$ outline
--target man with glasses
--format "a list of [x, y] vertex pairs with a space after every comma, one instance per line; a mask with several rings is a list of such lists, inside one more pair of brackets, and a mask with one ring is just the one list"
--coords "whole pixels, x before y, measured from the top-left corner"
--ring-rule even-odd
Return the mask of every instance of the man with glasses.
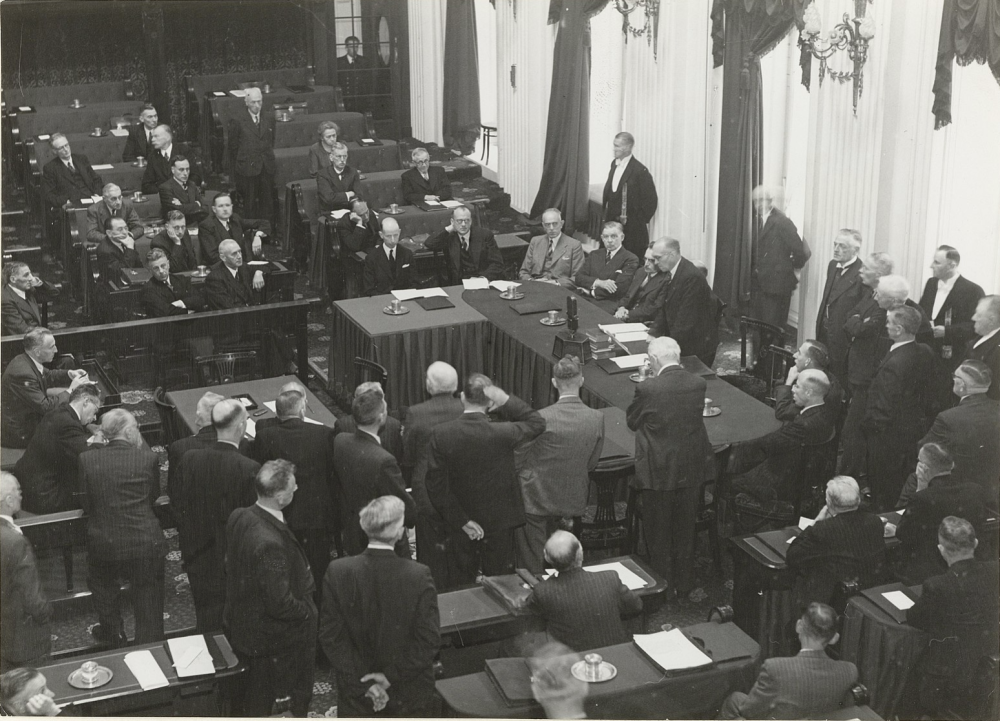
[[144, 233], [143, 224], [130, 200], [123, 198], [122, 192], [119, 186], [113, 183], [109, 183], [102, 189], [102, 200], [91, 205], [87, 211], [87, 241], [93, 243], [101, 243], [105, 237], [105, 224], [110, 217], [117, 217], [125, 219], [129, 234], [134, 238], [139, 237]]
[[452, 221], [443, 231], [425, 241], [425, 248], [432, 251], [443, 251], [445, 255], [445, 269], [446, 285], [460, 285], [463, 278], [484, 277], [491, 281], [501, 279], [504, 271], [502, 258], [492, 232], [485, 228], [472, 226], [472, 215], [469, 207], [455, 208], [452, 215]]
[[401, 179], [403, 196], [408, 204], [415, 205], [425, 202], [437, 202], [453, 199], [452, 189], [444, 169], [438, 166], [431, 166], [429, 152], [423, 148], [414, 149], [411, 155], [414, 167], [404, 172]]
[[84, 198], [91, 198], [96, 202], [101, 199], [102, 179], [92, 168], [86, 156], [72, 153], [69, 141], [63, 133], [54, 133], [49, 142], [57, 157], [50, 161], [44, 166], [42, 176], [42, 192], [45, 199], [52, 207], [60, 208], [68, 202], [77, 203]]
[[665, 253], [663, 249], [654, 252], [653, 243], [645, 250], [644, 265], [636, 274], [624, 295], [619, 302], [614, 314], [618, 320], [632, 322], [645, 322], [652, 321], [661, 306], [668, 276], [660, 272], [658, 265]]

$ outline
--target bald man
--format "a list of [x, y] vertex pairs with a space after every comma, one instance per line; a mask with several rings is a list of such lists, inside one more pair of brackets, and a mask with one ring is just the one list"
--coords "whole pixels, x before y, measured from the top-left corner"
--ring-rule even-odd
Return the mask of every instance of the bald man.
[[243, 215], [273, 222], [273, 202], [275, 165], [274, 144], [274, 121], [270, 106], [265, 111], [261, 90], [257, 88], [249, 88], [245, 97], [246, 112], [241, 112], [229, 121], [228, 144], [229, 172], [233, 174], [237, 192], [243, 199]]
[[92, 243], [101, 243], [105, 237], [105, 225], [109, 217], [119, 217], [125, 220], [130, 234], [135, 238], [140, 237], [144, 231], [142, 222], [132, 204], [131, 200], [123, 198], [122, 192], [119, 186], [113, 183], [108, 183], [102, 188], [102, 201], [92, 204], [87, 210], [87, 240]]
[[399, 245], [401, 232], [397, 221], [390, 217], [382, 220], [382, 228], [379, 234], [381, 242], [377, 247], [368, 251], [364, 264], [362, 280], [362, 294], [366, 296], [383, 295], [395, 290], [413, 288], [416, 281], [414, 255], [408, 248]]
[[[147, 159], [148, 163], [143, 175], [141, 187], [144, 194], [159, 195], [159, 186], [172, 178], [171, 165], [175, 157], [182, 155], [188, 158], [192, 157], [189, 148], [183, 143], [174, 141], [172, 129], [167, 125], [159, 125], [151, 132], [152, 151]], [[192, 167], [190, 181], [200, 185], [201, 177], [197, 167]]]
[[264, 280], [262, 271], [258, 270], [251, 272], [244, 263], [242, 249], [234, 239], [222, 240], [219, 246], [220, 261], [213, 266], [205, 282], [205, 295], [210, 310], [218, 310], [241, 307], [247, 307], [259, 304], [259, 300], [253, 291], [264, 289]]

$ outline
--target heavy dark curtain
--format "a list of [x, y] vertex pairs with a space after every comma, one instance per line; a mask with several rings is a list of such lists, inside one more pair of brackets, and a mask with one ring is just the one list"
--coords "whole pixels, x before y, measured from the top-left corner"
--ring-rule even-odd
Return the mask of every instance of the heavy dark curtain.
[[565, 222], [565, 232], [572, 234], [578, 226], [582, 227], [587, 223], [589, 170], [589, 119], [591, 52], [590, 41], [590, 19], [604, 8], [608, 0], [551, 0], [548, 23], [560, 23], [555, 45], [542, 178], [530, 214], [535, 218], [550, 207], [560, 208]]
[[443, 107], [443, 134], [446, 146], [459, 150], [464, 155], [471, 154], [480, 133], [481, 123], [475, 7], [473, 0], [447, 0], [445, 37]]
[[752, 189], [762, 181], [762, 103], [760, 58], [774, 48], [791, 29], [797, 14], [800, 23], [802, 0], [715, 0], [712, 12], [713, 55], [716, 66], [724, 65], [716, 263], [714, 281], [715, 292], [734, 309], [748, 303], [750, 295], [750, 266], [753, 238], [756, 232], [751, 199]]
[[932, 110], [935, 117], [935, 129], [951, 124], [951, 98], [953, 63], [957, 60], [959, 65], [964, 66], [976, 62], [981, 64], [988, 63], [995, 79], [1000, 83], [1000, 0], [944, 0], [935, 78], [933, 87], [934, 99]]

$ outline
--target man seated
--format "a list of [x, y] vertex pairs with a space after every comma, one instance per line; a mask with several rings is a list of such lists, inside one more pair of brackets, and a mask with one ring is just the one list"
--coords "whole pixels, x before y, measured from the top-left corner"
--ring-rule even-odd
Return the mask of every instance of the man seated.
[[123, 198], [120, 187], [113, 183], [107, 183], [102, 190], [102, 200], [91, 205], [87, 210], [87, 241], [93, 243], [101, 243], [105, 237], [106, 221], [111, 217], [119, 217], [124, 219], [127, 225], [129, 235], [133, 238], [141, 237], [144, 231], [144, 227], [140, 218], [133, 205], [131, 200]]
[[829, 354], [825, 345], [816, 340], [806, 340], [794, 354], [794, 364], [789, 370], [784, 384], [775, 387], [775, 417], [782, 422], [792, 420], [802, 411], [800, 407], [794, 403], [791, 390], [799, 374], [806, 369], [816, 369], [825, 373], [830, 383], [830, 388], [824, 400], [824, 407], [832, 416], [836, 425], [843, 410], [844, 393], [839, 381], [829, 370]]
[[239, 244], [234, 240], [228, 239], [221, 242], [217, 249], [221, 260], [213, 266], [205, 282], [205, 294], [210, 311], [258, 305], [259, 301], [253, 291], [263, 290], [265, 284], [262, 270], [251, 271], [244, 264], [242, 251]]
[[197, 252], [193, 241], [187, 229], [185, 214], [179, 210], [169, 210], [165, 212], [166, 220], [164, 230], [153, 237], [150, 243], [150, 248], [162, 250], [170, 260], [171, 270], [175, 272], [195, 271], [198, 265]]
[[927, 443], [919, 450], [916, 474], [917, 482], [916, 491], [908, 501], [895, 535], [901, 544], [900, 555], [902, 562], [901, 579], [911, 585], [922, 583], [925, 578], [944, 572], [943, 561], [937, 549], [937, 529], [945, 516], [956, 516], [968, 520], [981, 534], [987, 516], [988, 498], [981, 486], [953, 475], [954, 462], [947, 450], [937, 443]]
[[429, 201], [436, 202], [453, 199], [453, 195], [451, 186], [446, 172], [442, 167], [430, 165], [430, 158], [427, 150], [423, 148], [417, 148], [412, 151], [411, 156], [414, 166], [401, 175], [402, 193], [407, 203], [413, 205]]
[[789, 545], [786, 558], [787, 565], [796, 575], [796, 598], [801, 609], [814, 601], [830, 603], [838, 582], [857, 579], [862, 589], [876, 585], [880, 579], [885, 561], [885, 545], [882, 522], [877, 515], [860, 510], [861, 496], [857, 481], [847, 476], [837, 476], [826, 484], [826, 503], [817, 516], [814, 524], [803, 530]]
[[937, 548], [947, 565], [947, 570], [924, 580], [921, 595], [907, 612], [906, 623], [929, 634], [926, 648], [912, 673], [912, 693], [907, 695], [915, 705], [914, 714], [903, 717], [955, 718], [942, 715], [945, 710], [961, 713], [957, 718], [986, 718], [984, 709], [975, 706], [988, 690], [975, 688], [977, 668], [987, 654], [996, 654], [998, 646], [998, 586], [1000, 579], [997, 560], [976, 561], [974, 557], [978, 541], [973, 525], [967, 520], [947, 515], [937, 529]]
[[9, 448], [26, 448], [29, 441], [42, 417], [53, 408], [68, 401], [70, 395], [79, 385], [90, 382], [86, 370], [51, 370], [43, 366], [52, 361], [57, 352], [56, 340], [47, 328], [37, 327], [25, 334], [23, 340], [24, 353], [11, 359], [0, 378], [0, 420], [1, 446]]
[[381, 295], [392, 291], [415, 287], [415, 265], [413, 253], [404, 246], [399, 246], [400, 230], [397, 221], [391, 217], [383, 220], [380, 235], [382, 242], [379, 246], [368, 251], [364, 263], [362, 281], [362, 294], [366, 296]]
[[2, 335], [22, 334], [42, 325], [42, 321], [39, 301], [50, 300], [59, 295], [59, 289], [34, 274], [26, 263], [15, 261], [4, 265], [2, 271], [3, 288], [0, 292], [0, 317], [2, 317]]
[[122, 162], [134, 162], [139, 156], [148, 159], [154, 150], [151, 136], [153, 131], [158, 125], [158, 114], [156, 108], [151, 104], [146, 104], [140, 113], [139, 118], [140, 122], [129, 127], [129, 134], [123, 151]]
[[616, 319], [625, 322], [651, 322], [660, 310], [669, 279], [668, 275], [660, 272], [657, 264], [661, 256], [653, 252], [652, 242], [645, 252], [643, 267], [637, 271], [626, 291], [619, 301], [614, 314]]
[[622, 225], [616, 221], [609, 221], [603, 225], [601, 238], [605, 250], [598, 249], [589, 253], [574, 279], [578, 292], [591, 297], [596, 301], [616, 301], [623, 297], [639, 267], [639, 260], [634, 254], [622, 247], [624, 232]]
[[503, 278], [504, 269], [502, 257], [492, 232], [487, 229], [479, 227], [473, 228], [471, 210], [465, 206], [453, 209], [452, 222], [441, 232], [425, 241], [425, 248], [432, 251], [443, 251], [445, 256], [444, 285], [460, 285], [465, 278], [484, 277], [492, 281]]
[[53, 208], [60, 208], [68, 203], [79, 203], [82, 198], [90, 198], [96, 201], [100, 200], [103, 183], [101, 176], [94, 171], [85, 155], [72, 153], [68, 139], [61, 133], [53, 133], [48, 143], [57, 156], [44, 166], [42, 173], [42, 196]]
[[538, 280], [555, 283], [568, 288], [574, 288], [573, 279], [584, 264], [584, 253], [580, 242], [562, 233], [564, 222], [558, 208], [550, 208], [542, 213], [542, 224], [546, 234], [533, 237], [530, 242], [519, 272], [519, 277], [521, 281]]
[[46, 677], [33, 667], [23, 667], [10, 670], [0, 676], [0, 705], [7, 716], [55, 716], [60, 714], [60, 709], [53, 700], [55, 694], [48, 688]]
[[539, 582], [529, 595], [528, 604], [540, 614], [545, 621], [549, 636], [577, 651], [581, 651], [628, 642], [632, 637], [621, 619], [636, 615], [642, 611], [642, 600], [624, 585], [615, 571], [588, 572], [583, 569], [583, 549], [578, 539], [568, 531], [556, 530], [547, 541], [544, 548], [544, 558], [559, 574]]
[[986, 296], [979, 301], [973, 316], [974, 330], [977, 336], [970, 341], [966, 353], [966, 358], [984, 361], [991, 370], [993, 380], [988, 393], [988, 397], [995, 400], [1000, 400], [1000, 295], [995, 294]]
[[738, 474], [730, 480], [730, 495], [745, 493], [762, 502], [778, 500], [794, 504], [800, 490], [796, 484], [800, 479], [793, 476], [800, 456], [802, 445], [819, 445], [831, 439], [834, 432], [833, 420], [823, 407], [830, 384], [826, 374], [818, 370], [811, 369], [800, 372], [791, 389], [794, 402], [802, 411], [792, 420], [784, 423], [781, 428], [757, 439], [735, 446], [730, 457], [730, 473]]
[[802, 647], [797, 656], [769, 658], [764, 662], [757, 680], [749, 693], [735, 692], [723, 703], [719, 719], [799, 719], [819, 717], [823, 714], [853, 704], [850, 692], [858, 677], [857, 667], [852, 662], [832, 660], [824, 649], [838, 639], [836, 612], [827, 604], [812, 602], [796, 623], [795, 629]]
[[[231, 195], [227, 192], [221, 192], [212, 199], [210, 208], [212, 215], [199, 224], [199, 242], [201, 249], [202, 264], [209, 265], [217, 263], [220, 258], [219, 246], [225, 239], [232, 239], [238, 243], [246, 260], [257, 258], [261, 255], [263, 241], [266, 234], [264, 221], [247, 219], [241, 217], [233, 212], [233, 203]], [[255, 231], [252, 241], [247, 242], [245, 233], [246, 229]]]
[[335, 223], [341, 243], [341, 255], [357, 252], [366, 252], [378, 244], [380, 235], [380, 219], [374, 211], [370, 210], [367, 202], [360, 198], [355, 197], [351, 203], [351, 213], [342, 217]]
[[152, 248], [147, 255], [147, 265], [152, 277], [142, 286], [141, 301], [147, 316], [152, 318], [179, 315], [184, 315], [205, 309], [206, 303], [201, 294], [193, 291], [190, 279], [182, 275], [171, 274], [171, 261], [161, 248]]
[[136, 269], [142, 267], [142, 262], [135, 248], [135, 241], [129, 233], [125, 219], [113, 216], [108, 218], [105, 224], [105, 237], [97, 249], [97, 264], [99, 269], [102, 286], [106, 288], [109, 281], [121, 285], [123, 277], [122, 270], [126, 268]]
[[180, 210], [184, 215], [188, 223], [197, 223], [208, 218], [208, 213], [201, 201], [201, 191], [197, 183], [189, 182], [191, 171], [191, 162], [185, 155], [175, 154], [169, 162], [170, 166], [171, 178], [158, 186], [161, 207], [161, 211], [165, 214], [170, 209]]
[[332, 155], [333, 159], [330, 166], [318, 172], [316, 179], [320, 212], [325, 213], [336, 210], [350, 209], [351, 203], [356, 197], [363, 196], [363, 187], [359, 172], [354, 168], [348, 165], [348, 147], [339, 141], [334, 147]]
[[[146, 194], [157, 194], [161, 185], [171, 179], [172, 175], [170, 167], [173, 160], [178, 156], [192, 157], [188, 148], [184, 143], [174, 142], [172, 129], [167, 125], [159, 125], [151, 132], [151, 139], [153, 151], [147, 159], [148, 163], [144, 172], [141, 185], [142, 192]], [[191, 179], [193, 183], [200, 184], [201, 180], [199, 173], [195, 170]]]

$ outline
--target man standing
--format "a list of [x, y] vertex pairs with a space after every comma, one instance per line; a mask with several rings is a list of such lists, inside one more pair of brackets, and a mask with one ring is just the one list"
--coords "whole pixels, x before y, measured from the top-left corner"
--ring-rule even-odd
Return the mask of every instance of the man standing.
[[3, 287], [0, 293], [2, 300], [0, 311], [2, 318], [2, 335], [24, 334], [43, 324], [38, 300], [50, 300], [59, 294], [59, 289], [33, 274], [27, 264], [16, 261], [4, 265], [2, 271]]
[[717, 303], [713, 302], [711, 289], [704, 274], [688, 260], [682, 257], [679, 240], [665, 238], [655, 241], [651, 249], [656, 257], [658, 270], [664, 275], [663, 301], [650, 329], [650, 335], [655, 336], [667, 335], [677, 341], [683, 357], [693, 355], [703, 359], [717, 349], [705, 347], [709, 327], [716, 322]]
[[[187, 452], [191, 450], [211, 447], [217, 442], [216, 430], [212, 422], [212, 410], [220, 401], [224, 400], [224, 396], [213, 392], [206, 392], [199, 400], [196, 406], [195, 417], [195, 423], [198, 430], [194, 435], [175, 440], [167, 449], [168, 461], [167, 493], [171, 500], [172, 505], [176, 503], [180, 495], [180, 470], [181, 460]], [[177, 515], [176, 506], [172, 509]]]
[[[261, 221], [242, 217], [234, 213], [232, 198], [228, 192], [221, 192], [214, 197], [210, 207], [212, 215], [199, 224], [199, 239], [202, 263], [208, 265], [217, 263], [219, 259], [219, 246], [223, 240], [232, 239], [238, 243], [246, 260], [260, 256], [265, 233]], [[246, 239], [246, 230], [255, 230], [252, 241], [248, 243]]]
[[542, 213], [542, 223], [546, 235], [534, 236], [531, 240], [519, 272], [520, 281], [539, 280], [556, 283], [564, 287], [573, 288], [572, 280], [583, 265], [584, 261], [584, 253], [580, 242], [562, 233], [564, 222], [558, 208], [549, 208]]
[[794, 271], [802, 268], [811, 255], [808, 249], [803, 243], [793, 222], [779, 209], [774, 206], [773, 191], [765, 186], [758, 186], [753, 191], [752, 200], [758, 216], [759, 224], [755, 233], [751, 259], [751, 312], [753, 317], [782, 329], [787, 321], [791, 295], [799, 283]]
[[139, 117], [140, 122], [129, 127], [129, 134], [123, 151], [122, 162], [133, 162], [139, 157], [149, 159], [154, 151], [152, 140], [152, 131], [158, 126], [158, 116], [156, 108], [150, 104], [145, 104]]
[[637, 385], [634, 399], [627, 410], [627, 425], [636, 435], [636, 474], [633, 483], [639, 491], [651, 564], [656, 572], [669, 581], [672, 596], [691, 592], [695, 517], [707, 465], [711, 462], [712, 452], [702, 414], [707, 384], [705, 380], [686, 371], [680, 365], [681, 350], [675, 339], [661, 336], [650, 341], [648, 352], [653, 377]]
[[144, 227], [133, 205], [131, 200], [123, 198], [120, 187], [113, 183], [107, 183], [102, 190], [102, 200], [91, 205], [87, 210], [87, 241], [91, 243], [100, 243], [104, 240], [107, 220], [113, 216], [125, 219], [129, 235], [133, 238], [141, 237], [144, 232]]
[[142, 268], [142, 262], [135, 248], [135, 239], [130, 235], [125, 218], [112, 216], [105, 221], [105, 237], [97, 249], [97, 265], [99, 269], [101, 282], [106, 287], [108, 283], [113, 282], [120, 285], [123, 281], [123, 275], [122, 270], [126, 268], [133, 269]]
[[[172, 178], [171, 165], [175, 158], [182, 155], [188, 158], [192, 157], [188, 148], [184, 143], [175, 143], [173, 139], [173, 132], [169, 125], [158, 125], [151, 134], [152, 152], [142, 178], [142, 192], [146, 194], [157, 195], [161, 185]], [[201, 178], [197, 172], [192, 172], [192, 182], [200, 184]]]
[[264, 279], [262, 270], [251, 271], [244, 265], [242, 251], [236, 240], [224, 240], [219, 246], [220, 261], [213, 266], [205, 282], [205, 295], [210, 310], [217, 310], [256, 305], [260, 302], [253, 292], [264, 288]]
[[53, 609], [43, 594], [32, 545], [12, 519], [21, 509], [21, 491], [17, 478], [8, 472], [0, 472], [0, 614], [0, 672], [26, 666], [40, 666], [48, 664], [51, 647], [50, 621]]
[[[400, 463], [403, 457], [402, 436], [402, 426], [399, 420], [389, 415], [386, 415], [381, 426], [377, 430], [377, 435], [382, 446], [391, 453]], [[334, 433], [355, 433], [356, 427], [352, 414], [338, 417], [334, 425]], [[374, 381], [360, 383], [356, 388], [353, 396], [354, 400], [370, 390], [376, 390], [378, 394], [384, 397], [384, 392], [380, 382]]]
[[135, 643], [141, 645], [163, 639], [164, 576], [166, 545], [161, 527], [153, 509], [160, 490], [159, 463], [156, 455], [144, 445], [135, 416], [119, 407], [104, 413], [100, 425], [108, 446], [84, 452], [79, 459], [81, 489], [84, 493], [84, 509], [88, 516], [87, 540], [88, 583], [100, 623], [91, 630], [95, 639], [116, 648], [127, 644], [122, 616], [121, 579], [129, 581], [131, 589], [130, 596], [135, 618]]
[[159, 249], [164, 252], [169, 259], [172, 271], [177, 273], [196, 270], [198, 265], [197, 252], [192, 239], [188, 231], [185, 216], [181, 210], [167, 210], [164, 230], [152, 238], [150, 245], [151, 250]]
[[414, 167], [404, 172], [401, 178], [403, 196], [408, 204], [415, 205], [429, 201], [438, 202], [452, 199], [453, 195], [451, 186], [444, 168], [437, 166], [431, 166], [429, 154], [425, 148], [417, 148], [412, 151], [411, 156]]
[[368, 539], [367, 548], [360, 555], [335, 560], [329, 565], [324, 583], [320, 638], [325, 654], [333, 667], [340, 715], [357, 717], [381, 715], [396, 717], [424, 717], [440, 715], [435, 702], [433, 663], [440, 645], [439, 617], [437, 594], [429, 569], [424, 565], [395, 555], [393, 548], [405, 534], [403, 502], [397, 496], [382, 496], [369, 502], [359, 513], [360, 524]]
[[48, 142], [57, 156], [44, 166], [42, 174], [42, 195], [49, 205], [57, 209], [63, 207], [67, 202], [79, 203], [81, 199], [90, 198], [96, 201], [100, 200], [101, 191], [104, 184], [101, 176], [94, 171], [85, 155], [72, 153], [68, 139], [61, 133], [54, 133]]
[[389, 217], [382, 221], [382, 229], [379, 234], [382, 240], [381, 245], [369, 251], [364, 262], [362, 284], [362, 295], [369, 296], [386, 294], [394, 290], [413, 288], [415, 281], [415, 265], [413, 253], [404, 246], [399, 246], [400, 230], [398, 223], [394, 218]]
[[638, 257], [643, 253], [649, 243], [648, 223], [657, 209], [658, 199], [654, 182], [647, 168], [632, 156], [634, 138], [629, 132], [620, 132], [614, 138], [614, 156], [603, 192], [602, 199], [604, 221], [617, 221], [624, 227], [626, 248]]
[[979, 300], [973, 317], [975, 334], [979, 337], [971, 342], [966, 354], [967, 358], [983, 361], [991, 369], [992, 381], [988, 394], [991, 399], [1000, 400], [1000, 331], [1000, 295], [990, 295]]
[[153, 248], [147, 255], [147, 263], [152, 277], [142, 286], [141, 301], [147, 316], [153, 318], [187, 314], [206, 309], [205, 301], [201, 294], [193, 292], [190, 279], [182, 275], [171, 274], [171, 261], [161, 248]]
[[775, 387], [775, 418], [782, 422], [793, 420], [803, 410], [795, 403], [792, 388], [800, 373], [805, 370], [812, 369], [822, 371], [828, 378], [830, 387], [824, 399], [824, 409], [830, 413], [835, 424], [839, 423], [844, 404], [843, 390], [836, 377], [829, 372], [829, 357], [826, 347], [817, 340], [805, 340], [794, 354], [794, 364], [789, 369], [784, 384]]
[[233, 174], [237, 192], [242, 196], [244, 215], [273, 223], [273, 203], [275, 164], [274, 145], [274, 120], [272, 112], [262, 112], [263, 102], [261, 90], [255, 87], [248, 89], [245, 98], [247, 113], [240, 113], [229, 121], [229, 171]]
[[290, 710], [293, 716], [306, 717], [312, 695], [317, 633], [317, 609], [313, 599], [315, 588], [307, 559], [285, 519], [283, 511], [292, 501], [297, 488], [293, 464], [284, 460], [270, 460], [261, 468], [254, 481], [256, 504], [231, 511], [225, 530], [228, 552], [225, 565], [227, 582], [225, 624], [230, 643], [247, 670], [234, 710], [236, 716], [268, 716]]
[[948, 245], [942, 245], [937, 248], [931, 265], [932, 277], [927, 280], [919, 302], [920, 306], [931, 322], [934, 336], [932, 348], [947, 370], [954, 370], [960, 361], [962, 351], [975, 335], [972, 318], [979, 300], [984, 297], [983, 289], [960, 274], [958, 269], [961, 259], [959, 251]]
[[426, 240], [425, 248], [432, 251], [443, 251], [445, 258], [444, 285], [460, 285], [465, 278], [484, 277], [491, 281], [501, 279], [504, 273], [503, 260], [492, 232], [485, 228], [472, 226], [472, 214], [468, 207], [463, 206], [454, 209], [451, 223], [440, 233]]
[[660, 310], [667, 283], [667, 276], [659, 271], [658, 265], [665, 251], [661, 245], [659, 251], [654, 251], [652, 243], [645, 250], [643, 267], [637, 272], [627, 290], [620, 300], [614, 314], [617, 319], [630, 322], [651, 322]]
[[552, 383], [559, 395], [557, 402], [541, 410], [540, 414], [545, 421], [545, 431], [533, 440], [517, 447], [515, 457], [525, 509], [526, 525], [515, 530], [515, 543], [519, 568], [523, 567], [533, 574], [541, 574], [544, 570], [543, 547], [561, 520], [581, 516], [586, 508], [589, 488], [589, 474], [599, 462], [604, 440], [604, 414], [588, 407], [578, 398], [584, 379], [581, 367], [577, 359], [567, 355], [553, 366]]
[[634, 254], [622, 247], [624, 239], [624, 229], [618, 221], [609, 221], [604, 224], [601, 238], [605, 250], [597, 249], [587, 255], [582, 266], [573, 279], [578, 291], [591, 297], [600, 305], [600, 301], [607, 301], [613, 308], [628, 289], [639, 267], [639, 260]]
[[862, 264], [857, 255], [863, 242], [859, 231], [849, 229], [841, 229], [834, 241], [833, 258], [828, 265], [827, 277], [816, 323], [816, 338], [827, 346], [830, 356], [830, 367], [834, 376], [842, 383], [846, 381], [848, 351], [850, 340], [844, 325], [865, 293], [866, 287], [862, 281], [860, 271]]
[[171, 209], [180, 210], [184, 215], [188, 223], [197, 223], [207, 218], [208, 214], [201, 201], [201, 191], [197, 184], [189, 181], [191, 170], [191, 162], [185, 155], [175, 154], [170, 161], [171, 178], [163, 183], [158, 188], [162, 213], [166, 214]]
[[[514, 449], [519, 444], [536, 437], [545, 430], [545, 420], [526, 403], [495, 386], [486, 376], [477, 373], [469, 376], [461, 396], [464, 407], [462, 418], [437, 425], [431, 433], [426, 479], [426, 490], [431, 503], [441, 513], [447, 528], [448, 559], [452, 570], [449, 580], [451, 586], [474, 582], [480, 570], [487, 575], [509, 573], [513, 567], [513, 530], [525, 522], [524, 507], [514, 461]], [[501, 422], [490, 422], [487, 414], [495, 410]]]
[[353, 201], [363, 195], [363, 185], [358, 170], [348, 165], [348, 147], [339, 141], [334, 146], [331, 165], [319, 171], [316, 177], [317, 189], [320, 211], [325, 212], [350, 209]]

